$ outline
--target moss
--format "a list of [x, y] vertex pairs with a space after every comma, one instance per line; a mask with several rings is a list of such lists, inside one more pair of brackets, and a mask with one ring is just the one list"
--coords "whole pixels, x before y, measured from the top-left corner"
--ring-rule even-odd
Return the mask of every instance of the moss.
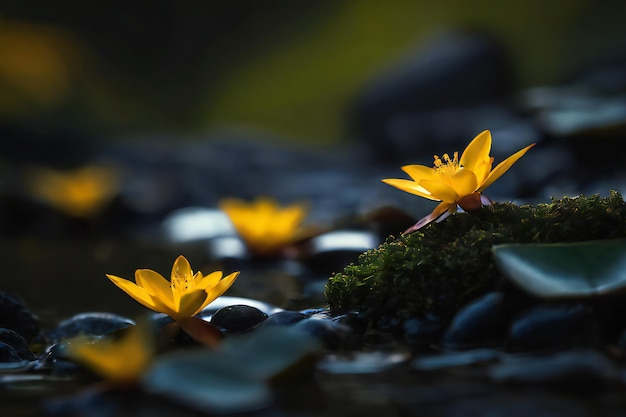
[[409, 317], [422, 317], [432, 314], [442, 317], [449, 317], [462, 305], [479, 295], [495, 288], [498, 282], [499, 275], [492, 257], [491, 246], [502, 243], [548, 243], [606, 239], [626, 236], [626, 204], [619, 193], [612, 191], [606, 199], [597, 195], [586, 197], [566, 198], [545, 204], [519, 206], [511, 203], [497, 203], [471, 214], [458, 213], [439, 223], [433, 223], [414, 233], [397, 237], [391, 236], [381, 245], [360, 255], [358, 260], [330, 278], [325, 293], [331, 309], [358, 310], [374, 327], [382, 322], [399, 324]]

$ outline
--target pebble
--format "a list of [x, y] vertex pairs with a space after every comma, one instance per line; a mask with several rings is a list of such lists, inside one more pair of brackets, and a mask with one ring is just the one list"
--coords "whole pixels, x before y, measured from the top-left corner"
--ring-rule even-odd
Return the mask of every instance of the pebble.
[[87, 336], [102, 336], [135, 324], [133, 320], [116, 314], [105, 312], [85, 312], [73, 316], [60, 322], [56, 327], [47, 333], [47, 337], [53, 341], [58, 341], [82, 335]]
[[234, 305], [221, 308], [213, 314], [210, 322], [220, 328], [230, 332], [238, 332], [248, 330], [254, 328], [267, 319], [268, 315], [257, 308], [247, 305]]

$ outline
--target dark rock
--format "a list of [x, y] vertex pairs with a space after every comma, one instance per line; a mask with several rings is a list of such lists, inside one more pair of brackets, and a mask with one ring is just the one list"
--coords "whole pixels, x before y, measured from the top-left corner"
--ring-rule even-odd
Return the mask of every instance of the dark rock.
[[520, 315], [512, 322], [509, 331], [507, 345], [510, 349], [520, 351], [556, 349], [579, 344], [588, 345], [594, 343], [595, 339], [593, 323], [592, 310], [589, 306], [583, 303], [559, 302], [535, 305]]
[[16, 351], [11, 345], [1, 342], [0, 343], [0, 362], [18, 362], [24, 360]]
[[318, 338], [329, 349], [334, 350], [351, 346], [353, 346], [356, 342], [357, 337], [351, 328], [344, 324], [338, 323], [328, 319], [316, 318], [310, 318], [297, 322], [294, 326]]
[[497, 292], [493, 292], [484, 295], [459, 310], [446, 330], [442, 339], [442, 344], [445, 348], [454, 349], [466, 349], [478, 347], [497, 346], [502, 344], [505, 339], [510, 317], [509, 307], [506, 303], [504, 294]]
[[13, 330], [4, 328], [0, 328], [0, 342], [8, 345], [12, 347], [21, 359], [26, 360], [33, 360], [37, 357], [29, 349], [27, 341], [19, 334]]
[[248, 330], [258, 325], [268, 318], [268, 315], [260, 310], [254, 307], [246, 305], [233, 305], [219, 309], [212, 317], [210, 322], [222, 329], [233, 332], [236, 332]]
[[407, 319], [403, 325], [404, 330], [403, 333], [404, 340], [409, 346], [416, 347], [426, 347], [439, 340], [440, 336], [444, 329], [445, 322], [439, 317], [430, 316], [425, 318], [418, 317]]
[[47, 336], [53, 341], [57, 341], [81, 335], [88, 336], [100, 336], [108, 334], [118, 330], [123, 329], [135, 324], [133, 320], [112, 313], [102, 312], [87, 312], [78, 314], [60, 322], [57, 327], [48, 332]]
[[620, 369], [604, 354], [594, 350], [573, 350], [542, 357], [532, 356], [512, 359], [501, 364], [495, 365], [489, 371], [491, 378], [499, 383], [522, 384], [539, 384], [554, 385], [566, 389], [577, 388], [587, 390], [591, 389], [595, 390], [602, 389], [608, 384], [620, 383]]
[[307, 318], [307, 315], [297, 311], [291, 311], [287, 310], [280, 312], [276, 313], [270, 316], [263, 322], [263, 326], [285, 325], [289, 325], [294, 324], [298, 322]]
[[33, 312], [25, 306], [23, 300], [15, 294], [3, 291], [0, 291], [0, 328], [5, 328], [13, 330], [25, 338], [27, 342], [32, 341], [40, 332], [39, 320]]
[[370, 231], [356, 230], [336, 230], [331, 232], [325, 233], [312, 238], [307, 242], [302, 261], [313, 273], [320, 275], [327, 276], [333, 273], [341, 271], [347, 265], [355, 261], [360, 254], [377, 246], [380, 242], [379, 237], [374, 233]]
[[411, 364], [412, 369], [420, 371], [433, 371], [450, 368], [482, 364], [496, 361], [502, 356], [501, 352], [493, 349], [482, 348], [480, 349], [475, 349], [459, 352], [444, 353], [420, 357], [416, 358]]

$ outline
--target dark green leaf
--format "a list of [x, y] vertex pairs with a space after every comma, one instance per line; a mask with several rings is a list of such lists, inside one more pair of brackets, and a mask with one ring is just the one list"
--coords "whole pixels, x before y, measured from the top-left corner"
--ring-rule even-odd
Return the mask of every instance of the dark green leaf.
[[521, 288], [534, 295], [547, 298], [565, 298], [584, 297], [626, 291], [626, 239], [616, 239], [557, 244], [510, 244], [494, 245], [493, 251], [496, 264], [505, 275]]

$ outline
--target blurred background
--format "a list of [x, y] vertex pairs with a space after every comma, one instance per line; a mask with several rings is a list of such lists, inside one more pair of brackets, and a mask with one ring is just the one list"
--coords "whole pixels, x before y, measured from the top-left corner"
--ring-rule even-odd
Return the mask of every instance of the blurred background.
[[372, 0], [338, 0], [294, 1], [269, 0], [155, 1], [150, 4], [102, 1], [86, 3], [65, 0], [40, 3], [6, 0], [0, 6], [0, 132], [4, 143], [36, 137], [38, 147], [51, 148], [72, 138], [81, 142], [123, 140], [129, 136], [169, 132], [184, 140], [197, 135], [229, 129], [252, 129], [289, 142], [333, 144], [353, 138], [350, 117], [361, 94], [381, 75], [400, 62], [413, 59], [442, 33], [461, 30], [489, 37], [502, 50], [499, 64], [508, 65], [507, 80], [493, 80], [509, 93], [533, 86], [563, 83], [584, 72], [623, 59], [626, 48], [622, 17], [626, 7], [621, 1], [566, 0], [562, 1], [473, 1], [396, 0], [388, 2]]
[[[18, 265], [25, 279], [3, 278], [3, 288], [20, 292], [40, 308], [55, 303], [47, 294], [77, 284], [101, 291], [102, 299], [77, 298], [70, 310], [119, 307], [123, 297], [104, 277], [105, 272], [131, 278], [135, 268], [146, 267], [167, 274], [175, 256], [182, 252], [181, 224], [187, 224], [193, 239], [210, 238], [210, 230], [225, 230], [205, 217], [185, 216], [176, 210], [192, 207], [215, 208], [222, 197], [254, 198], [265, 193], [286, 204], [307, 199], [311, 206], [308, 221], [326, 229], [355, 228], [374, 230], [378, 239], [400, 232], [433, 209], [434, 205], [381, 183], [381, 178], [405, 178], [400, 166], [409, 163], [431, 165], [433, 153], [461, 151], [474, 136], [486, 129], [493, 131], [495, 163], [533, 142], [539, 143], [487, 192], [494, 201], [544, 202], [567, 195], [626, 190], [626, 159], [620, 151], [626, 133], [626, 37], [623, 24], [626, 2], [579, 0], [446, 1], [432, 0], [238, 0], [122, 2], [61, 0], [50, 2], [3, 0], [0, 4], [0, 232], [3, 264]], [[193, 266], [206, 261], [205, 248], [186, 251]], [[319, 274], [324, 278], [343, 265], [336, 263]], [[29, 278], [46, 282], [33, 289]], [[162, 253], [161, 243], [175, 244]], [[123, 239], [113, 243], [98, 238]], [[353, 253], [367, 249], [356, 245]]]

